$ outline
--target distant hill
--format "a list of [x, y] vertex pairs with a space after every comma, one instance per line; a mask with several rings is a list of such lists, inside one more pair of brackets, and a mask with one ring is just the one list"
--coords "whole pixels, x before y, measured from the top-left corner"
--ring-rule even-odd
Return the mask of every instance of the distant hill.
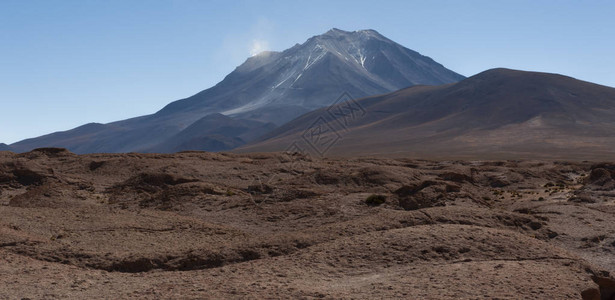
[[[313, 37], [282, 52], [264, 52], [249, 58], [215, 86], [188, 98], [173, 102], [154, 114], [106, 124], [90, 124], [70, 130], [18, 142], [10, 146], [19, 151], [26, 151], [40, 147], [63, 147], [77, 153], [106, 152], [133, 152], [194, 150], [227, 150], [250, 141], [258, 135], [264, 133], [263, 129], [281, 125], [307, 112], [333, 104], [345, 91], [355, 98], [386, 93], [410, 86], [423, 84], [434, 85], [456, 82], [465, 77], [447, 69], [430, 58], [397, 44], [373, 30], [349, 31], [333, 29], [323, 34]], [[201, 131], [190, 127], [200, 120], [212, 114], [220, 114], [238, 121], [240, 127], [252, 122], [246, 129], [255, 128], [251, 134], [243, 130], [237, 135], [235, 130], [221, 131], [214, 135], [203, 136]], [[198, 135], [191, 138], [190, 132]]]
[[304, 115], [275, 130], [260, 141], [245, 146], [237, 151], [282, 151], [293, 145], [305, 150], [313, 149], [307, 128], [319, 127], [331, 129], [322, 135], [322, 141], [338, 140], [327, 150], [330, 155], [364, 154], [415, 155], [422, 157], [475, 158], [560, 158], [577, 159], [612, 158], [615, 153], [615, 89], [554, 74], [528, 72], [505, 69], [492, 69], [454, 84], [438, 86], [416, 86], [385, 95], [360, 99], [352, 105], [363, 108], [365, 113], [357, 113], [356, 117], [340, 116], [328, 113], [341, 106], [325, 108]]
[[3, 143], [0, 143], [0, 151], [12, 151], [11, 147]]

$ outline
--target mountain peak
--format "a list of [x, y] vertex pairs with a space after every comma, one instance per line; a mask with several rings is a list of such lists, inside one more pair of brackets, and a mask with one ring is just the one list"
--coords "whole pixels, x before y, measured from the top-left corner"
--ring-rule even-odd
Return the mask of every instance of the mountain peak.
[[335, 28], [333, 28], [321, 35], [337, 36], [342, 35], [350, 35], [363, 34], [374, 35], [383, 36], [375, 30], [371, 29], [367, 29], [352, 31], [346, 31], [341, 29]]
[[331, 35], [346, 34], [350, 33], [349, 31], [345, 31], [337, 28], [333, 28], [329, 30], [323, 35]]
[[549, 80], [553, 81], [562, 80], [574, 80], [578, 81], [580, 80], [571, 77], [555, 73], [528, 71], [517, 70], [505, 68], [500, 67], [486, 70], [471, 77], [475, 78], [495, 80], [493, 79], [508, 80], [512, 78], [517, 78], [521, 77], [526, 78], [532, 78], [533, 84], [538, 84], [545, 85], [545, 81]]
[[534, 73], [532, 72], [528, 72], [517, 70], [499, 67], [498, 68], [494, 68], [486, 70], [475, 75], [476, 76], [502, 76], [518, 74], [523, 74]]
[[[354, 31], [347, 31], [334, 28], [323, 34], [311, 37], [302, 43], [280, 52], [266, 51], [250, 57], [215, 86], [188, 98], [171, 103], [153, 115], [87, 128], [81, 128], [22, 142], [10, 146], [18, 150], [27, 150], [43, 146], [61, 146], [80, 153], [93, 152], [109, 152], [140, 151], [144, 149], [155, 149], [159, 145], [178, 142], [177, 136], [182, 132], [182, 140], [187, 128], [208, 115], [219, 113], [206, 119], [220, 118], [224, 115], [231, 119], [257, 121], [261, 124], [283, 124], [307, 112], [329, 105], [344, 93], [359, 97], [382, 94], [415, 85], [434, 85], [456, 82], [465, 78], [429, 58], [402, 46], [370, 29]], [[253, 134], [240, 134], [230, 129], [224, 133], [235, 142], [237, 137], [246, 142], [245, 136], [252, 138]], [[244, 127], [256, 130], [261, 127], [248, 124]]]
[[333, 28], [323, 34], [312, 37], [318, 39], [331, 39], [329, 38], [345, 40], [346, 39], [353, 40], [357, 39], [374, 38], [382, 40], [389, 40], [383, 36], [375, 30], [371, 29], [360, 30], [354, 31], [347, 31], [336, 28]]

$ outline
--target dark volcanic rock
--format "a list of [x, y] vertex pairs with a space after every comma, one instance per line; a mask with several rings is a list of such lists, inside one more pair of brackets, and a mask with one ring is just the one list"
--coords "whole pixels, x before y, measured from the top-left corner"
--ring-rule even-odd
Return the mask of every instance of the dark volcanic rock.
[[591, 171], [589, 175], [585, 180], [586, 188], [609, 191], [615, 189], [615, 165], [609, 164], [599, 164], [593, 166]]

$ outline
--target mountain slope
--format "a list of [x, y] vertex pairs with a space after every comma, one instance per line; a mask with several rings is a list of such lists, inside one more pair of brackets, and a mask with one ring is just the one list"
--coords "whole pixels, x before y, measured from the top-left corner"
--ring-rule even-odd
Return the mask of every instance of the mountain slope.
[[[155, 114], [107, 124], [90, 124], [71, 130], [22, 141], [11, 146], [18, 151], [25, 151], [40, 147], [65, 147], [76, 153], [149, 151], [148, 149], [183, 149], [177, 145], [169, 145], [178, 134], [205, 116], [218, 113], [236, 119], [257, 121], [263, 124], [272, 123], [279, 126], [306, 112], [333, 104], [344, 91], [356, 98], [389, 92], [418, 84], [434, 85], [455, 82], [464, 78], [427, 57], [400, 45], [371, 30], [350, 32], [333, 29], [324, 34], [313, 37], [282, 52], [264, 52], [250, 58], [215, 86], [191, 97], [173, 102]], [[214, 150], [205, 146], [199, 150]]]
[[[385, 95], [366, 98], [350, 103], [364, 109], [365, 113], [351, 118], [327, 113], [341, 106], [317, 110], [300, 117], [275, 130], [259, 142], [244, 147], [238, 151], [277, 151], [286, 149], [295, 142], [303, 150], [314, 150], [310, 128], [329, 128], [329, 132], [321, 135], [321, 141], [325, 137], [339, 139], [329, 148], [317, 145], [315, 150], [328, 150], [330, 154], [412, 153], [434, 157], [512, 158], [539, 157], [586, 159], [615, 155], [615, 89], [581, 81], [561, 75], [500, 69], [492, 69], [454, 84], [438, 86], [416, 86]], [[314, 126], [316, 120], [322, 121]]]
[[186, 150], [192, 150], [207, 149], [210, 151], [220, 151], [232, 149], [244, 144], [247, 141], [252, 140], [274, 129], [275, 125], [271, 123], [264, 123], [256, 121], [239, 119], [235, 119], [216, 113], [217, 114], [208, 115], [197, 121], [170, 139], [147, 150], [147, 152], [156, 152], [160, 153], [175, 152]]
[[10, 147], [7, 145], [3, 143], [0, 143], [0, 151], [12, 151], [11, 147]]
[[[269, 121], [279, 124], [284, 123], [299, 115], [295, 112], [305, 112], [332, 104], [342, 92], [347, 92], [356, 97], [379, 94], [418, 84], [435, 85], [459, 81], [464, 77], [445, 68], [431, 59], [399, 45], [372, 30], [349, 32], [333, 29], [324, 34], [308, 39], [304, 44], [295, 46], [282, 52], [265, 52], [250, 58], [218, 85], [193, 97], [171, 103], [161, 111], [162, 114], [216, 109], [225, 114]], [[294, 112], [290, 114], [278, 114], [280, 110]], [[238, 96], [237, 89], [242, 91]]]

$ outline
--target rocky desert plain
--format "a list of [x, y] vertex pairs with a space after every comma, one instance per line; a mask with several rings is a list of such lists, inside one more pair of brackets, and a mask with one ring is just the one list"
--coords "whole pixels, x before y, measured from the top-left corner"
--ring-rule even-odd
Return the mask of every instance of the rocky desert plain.
[[0, 151], [0, 299], [87, 299], [91, 298], [188, 299], [359, 299], [401, 298], [418, 299], [615, 299], [615, 220], [615, 164], [600, 162], [529, 161], [453, 161], [406, 158], [313, 158], [293, 153], [256, 153], [248, 154], [189, 152], [173, 154], [99, 154], [77, 155], [60, 148], [46, 148], [20, 154]]

